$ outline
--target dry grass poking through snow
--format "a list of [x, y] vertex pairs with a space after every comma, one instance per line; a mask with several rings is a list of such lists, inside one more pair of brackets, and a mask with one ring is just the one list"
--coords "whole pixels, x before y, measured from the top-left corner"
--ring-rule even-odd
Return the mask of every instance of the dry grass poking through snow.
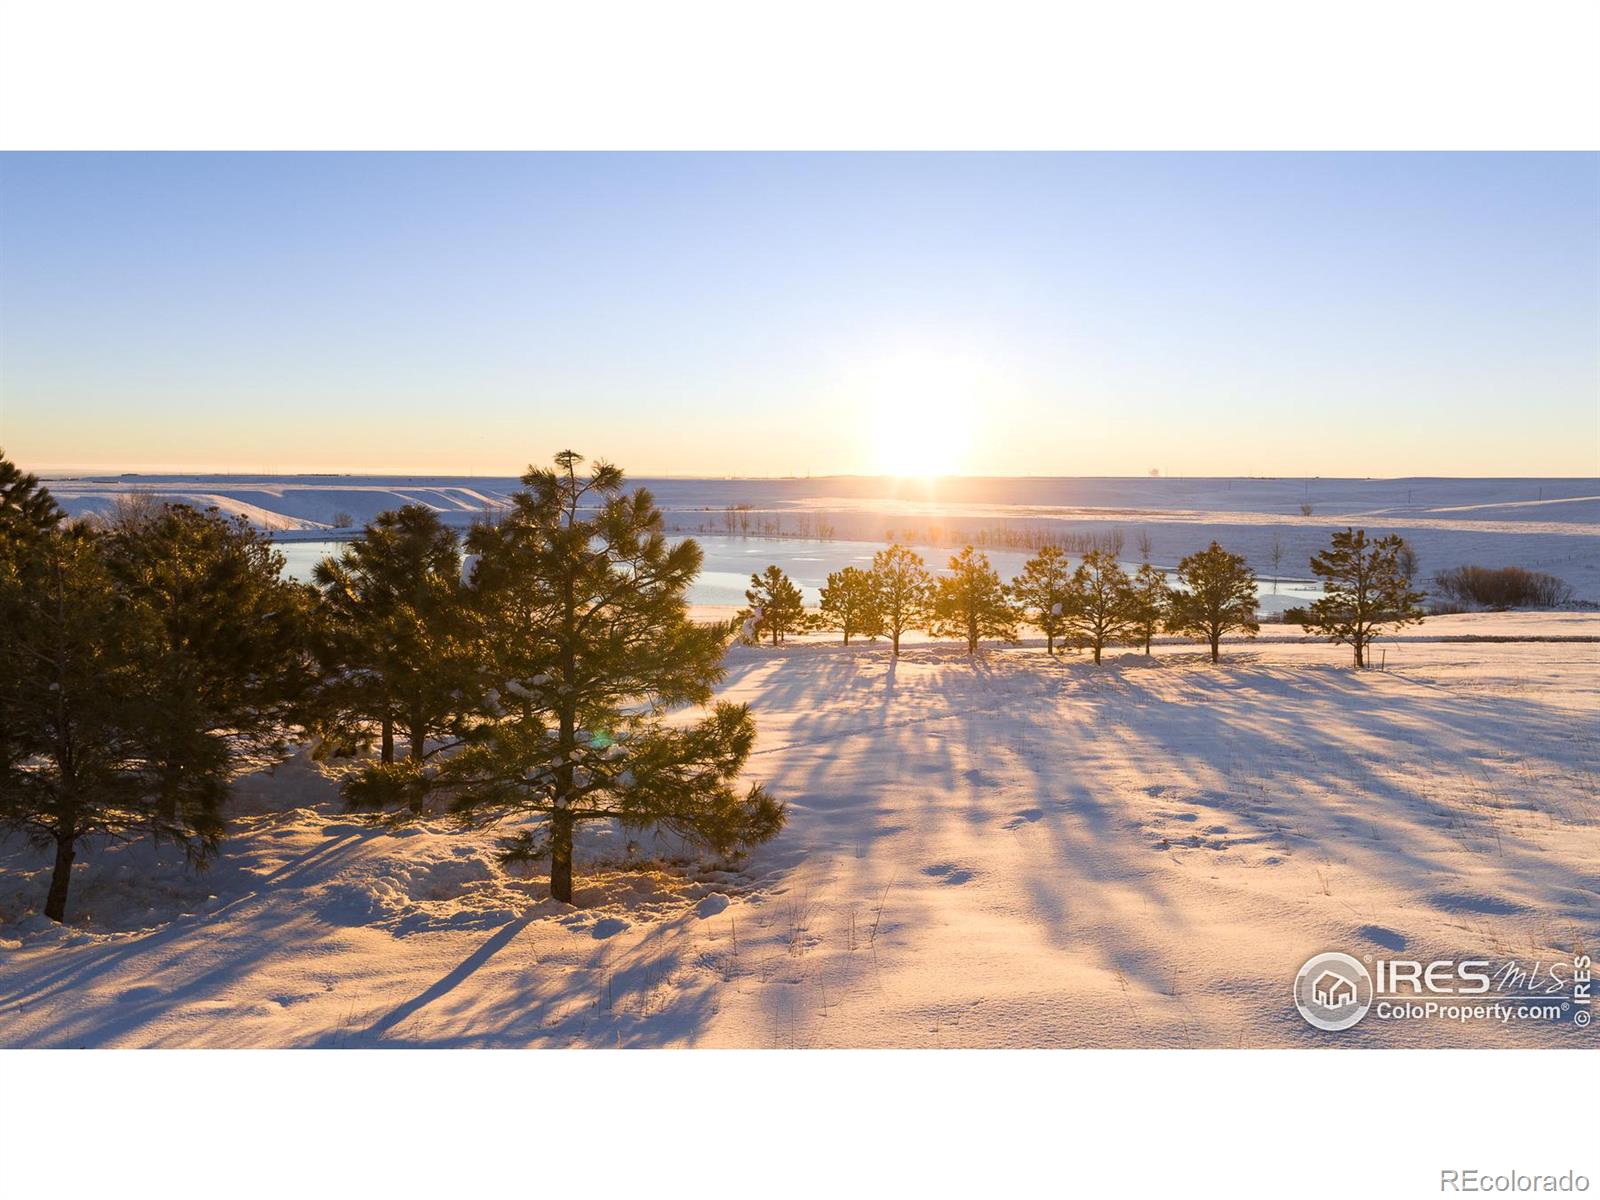
[[1320, 1035], [1299, 1021], [1287, 997], [1295, 968], [1316, 950], [1547, 962], [1600, 942], [1600, 664], [1593, 643], [1410, 643], [1390, 647], [1387, 672], [1352, 673], [1341, 649], [1279, 641], [1229, 649], [1220, 668], [1184, 647], [1115, 657], [1102, 668], [1024, 647], [967, 658], [941, 645], [917, 646], [895, 663], [880, 646], [734, 650], [723, 696], [753, 703], [762, 733], [750, 770], [792, 805], [789, 830], [743, 864], [705, 864], [607, 834], [590, 842], [578, 909], [539, 900], [541, 880], [500, 869], [487, 838], [428, 824], [396, 835], [342, 817], [324, 779], [302, 759], [245, 781], [226, 858], [197, 880], [142, 847], [93, 856], [74, 889], [90, 919], [62, 935], [23, 912], [42, 887], [43, 858], [11, 841], [0, 850], [0, 1045], [524, 1045], [955, 1046], [1580, 1045], [1593, 1036], [1569, 1027], [1366, 1023], [1341, 1036]]

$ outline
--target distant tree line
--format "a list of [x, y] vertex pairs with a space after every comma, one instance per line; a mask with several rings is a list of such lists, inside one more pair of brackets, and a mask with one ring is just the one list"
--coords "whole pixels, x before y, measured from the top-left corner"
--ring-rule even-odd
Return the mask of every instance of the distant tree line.
[[[846, 645], [852, 636], [886, 636], [896, 657], [903, 634], [915, 628], [963, 641], [971, 654], [983, 640], [1016, 641], [1019, 626], [1026, 624], [1045, 633], [1047, 654], [1055, 654], [1059, 643], [1088, 649], [1099, 664], [1108, 645], [1137, 645], [1149, 654], [1154, 637], [1163, 630], [1204, 642], [1217, 663], [1223, 638], [1231, 634], [1255, 635], [1259, 630], [1257, 580], [1244, 557], [1213, 543], [1181, 559], [1172, 578], [1146, 561], [1130, 574], [1114, 549], [1089, 549], [1073, 568], [1064, 549], [1045, 544], [1010, 583], [1003, 582], [983, 552], [970, 545], [951, 558], [936, 578], [918, 553], [898, 543], [876, 553], [870, 570], [850, 566], [828, 575], [816, 613], [805, 611], [799, 590], [777, 564], [752, 577], [741, 632], [747, 643], [769, 638], [774, 646], [792, 633], [814, 628], [840, 630]], [[1306, 624], [1335, 643], [1351, 645], [1356, 666], [1365, 666], [1366, 649], [1379, 630], [1420, 620], [1422, 595], [1411, 588], [1409, 547], [1397, 535], [1369, 540], [1364, 531], [1349, 529], [1332, 534], [1329, 548], [1311, 558], [1309, 568], [1324, 584], [1324, 594], [1306, 613]]]
[[[924, 525], [885, 529], [884, 536], [886, 542], [916, 543], [935, 546], [970, 546], [977, 549], [1013, 550], [1038, 550], [1051, 546], [1071, 555], [1105, 551], [1120, 557], [1125, 546], [1125, 534], [1121, 528], [1098, 531], [1073, 532], [1051, 527], [1009, 523], [979, 528], [975, 530], [931, 522]], [[1147, 559], [1150, 545], [1148, 534], [1141, 531], [1139, 538], [1141, 552]]]
[[[698, 522], [697, 531], [704, 534], [721, 534], [726, 536], [782, 538], [786, 537], [830, 541], [835, 538], [835, 527], [818, 514], [804, 512], [782, 513], [758, 510], [748, 503], [725, 505], [716, 520]], [[707, 512], [718, 511], [707, 508]]]

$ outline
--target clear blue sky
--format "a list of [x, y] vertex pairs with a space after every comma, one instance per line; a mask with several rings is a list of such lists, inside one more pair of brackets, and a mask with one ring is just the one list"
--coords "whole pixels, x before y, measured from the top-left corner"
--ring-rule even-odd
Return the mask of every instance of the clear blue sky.
[[1600, 157], [1589, 155], [0, 155], [0, 446], [30, 467], [512, 473], [564, 446], [617, 459], [633, 473], [768, 474], [937, 470], [992, 474], [1600, 474]]

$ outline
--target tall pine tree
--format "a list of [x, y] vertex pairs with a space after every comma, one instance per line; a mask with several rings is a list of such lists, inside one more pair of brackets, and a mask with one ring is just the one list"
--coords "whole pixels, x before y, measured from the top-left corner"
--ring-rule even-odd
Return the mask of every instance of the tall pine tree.
[[64, 922], [73, 866], [85, 842], [98, 836], [124, 840], [152, 831], [184, 846], [194, 860], [203, 861], [214, 848], [221, 825], [211, 820], [197, 828], [184, 823], [185, 812], [164, 820], [150, 804], [152, 792], [139, 718], [149, 712], [142, 700], [141, 648], [152, 641], [151, 611], [120, 594], [107, 563], [102, 539], [85, 523], [48, 529], [16, 556], [5, 580], [7, 624], [0, 636], [0, 716], [8, 748], [0, 783], [0, 825], [23, 831], [33, 843], [54, 847], [54, 864], [45, 904], [46, 916]]
[[1047, 640], [1047, 653], [1053, 654], [1056, 641], [1068, 628], [1068, 609], [1073, 599], [1072, 574], [1066, 554], [1056, 546], [1046, 545], [1026, 563], [1011, 585], [1012, 595], [1023, 611], [1027, 621], [1045, 633]]
[[842, 630], [843, 644], [848, 645], [852, 635], [875, 637], [882, 627], [877, 593], [871, 573], [858, 567], [850, 566], [828, 575], [826, 585], [821, 589], [820, 617], [827, 627]]
[[772, 645], [776, 646], [788, 633], [798, 631], [803, 625], [805, 617], [802, 594], [783, 570], [774, 563], [761, 573], [752, 573], [750, 587], [745, 594], [756, 615], [755, 631], [758, 638], [762, 633], [770, 636]]
[[902, 545], [896, 544], [875, 553], [871, 572], [883, 631], [891, 638], [893, 655], [897, 658], [903, 633], [923, 624], [932, 589], [932, 582], [922, 557]]
[[937, 635], [958, 637], [964, 640], [969, 654], [975, 654], [981, 639], [990, 637], [1013, 642], [1017, 635], [1017, 615], [1008, 590], [990, 564], [986, 555], [969, 546], [949, 559], [948, 572], [938, 580], [932, 603], [932, 631]]
[[499, 713], [461, 751], [443, 760], [429, 785], [452, 793], [454, 810], [471, 825], [518, 817], [536, 826], [501, 841], [508, 860], [549, 859], [551, 896], [572, 902], [574, 829], [582, 821], [612, 819], [628, 827], [660, 827], [724, 853], [773, 838], [784, 823], [785, 811], [758, 783], [741, 792], [735, 786], [753, 745], [756, 730], [747, 706], [721, 703], [695, 723], [666, 725], [665, 709], [709, 703], [733, 629], [731, 623], [697, 624], [688, 617], [686, 594], [702, 563], [700, 547], [690, 539], [671, 546], [649, 491], [623, 492], [623, 471], [602, 461], [580, 475], [581, 456], [567, 450], [556, 457], [554, 469], [530, 469], [505, 521], [473, 530], [469, 547], [480, 556], [476, 574], [488, 651], [501, 680], [485, 701]]
[[1330, 548], [1311, 557], [1311, 571], [1323, 581], [1324, 595], [1311, 605], [1309, 625], [1335, 644], [1348, 643], [1353, 647], [1355, 667], [1367, 666], [1367, 648], [1385, 625], [1400, 627], [1423, 620], [1422, 594], [1412, 590], [1407, 564], [1413, 560], [1403, 539], [1395, 534], [1369, 541], [1365, 531], [1348, 528], [1332, 535]]
[[1243, 556], [1229, 553], [1214, 540], [1206, 549], [1180, 559], [1177, 572], [1178, 586], [1171, 595], [1168, 628], [1209, 644], [1212, 663], [1219, 662], [1221, 638], [1230, 631], [1238, 631], [1253, 638], [1258, 631], [1256, 578]]

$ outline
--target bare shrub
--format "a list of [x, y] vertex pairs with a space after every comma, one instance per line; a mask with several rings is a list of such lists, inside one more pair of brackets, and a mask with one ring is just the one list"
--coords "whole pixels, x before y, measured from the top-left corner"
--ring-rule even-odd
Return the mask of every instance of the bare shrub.
[[1492, 568], [1464, 565], [1434, 574], [1434, 590], [1445, 605], [1476, 606], [1497, 609], [1519, 607], [1552, 608], [1572, 603], [1573, 595], [1571, 587], [1560, 579], [1549, 574], [1517, 567]]

